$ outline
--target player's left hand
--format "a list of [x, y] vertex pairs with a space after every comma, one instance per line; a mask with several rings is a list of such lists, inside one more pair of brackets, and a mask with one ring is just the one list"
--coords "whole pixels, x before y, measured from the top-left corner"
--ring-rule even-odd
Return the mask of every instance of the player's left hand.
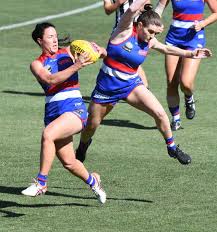
[[203, 21], [196, 21], [198, 20], [194, 21], [194, 26], [193, 26], [196, 32], [197, 32], [203, 29], [204, 28], [203, 23]]
[[195, 59], [200, 59], [207, 58], [212, 56], [212, 53], [209, 49], [205, 48], [197, 48], [199, 49], [195, 49], [192, 53], [193, 56], [191, 57]]
[[105, 48], [101, 47], [94, 42], [91, 42], [91, 43], [100, 55], [100, 58], [103, 58], [107, 56], [107, 52]]

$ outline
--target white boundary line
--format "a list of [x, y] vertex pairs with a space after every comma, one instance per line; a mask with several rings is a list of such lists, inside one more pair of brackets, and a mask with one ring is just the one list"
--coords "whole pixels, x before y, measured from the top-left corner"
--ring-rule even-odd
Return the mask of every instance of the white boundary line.
[[13, 24], [9, 25], [2, 26], [0, 27], [0, 31], [14, 29], [12, 28], [17, 28], [29, 25], [38, 23], [44, 21], [48, 21], [52, 19], [60, 18], [76, 14], [87, 11], [93, 9], [97, 8], [103, 5], [103, 2], [101, 1], [94, 4], [90, 5], [86, 7], [80, 8], [73, 10], [58, 14], [54, 15], [50, 15], [45, 17], [38, 18], [28, 21], [20, 23]]

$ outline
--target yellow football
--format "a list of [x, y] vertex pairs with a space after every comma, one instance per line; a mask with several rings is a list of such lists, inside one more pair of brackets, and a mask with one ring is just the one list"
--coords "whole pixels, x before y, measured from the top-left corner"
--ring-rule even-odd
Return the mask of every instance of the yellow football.
[[100, 57], [100, 56], [97, 50], [94, 46], [93, 44], [88, 41], [84, 40], [75, 40], [71, 42], [70, 47], [71, 52], [74, 56], [75, 52], [76, 54], [80, 54], [84, 52], [88, 52], [91, 58], [92, 63], [93, 62], [96, 62]]

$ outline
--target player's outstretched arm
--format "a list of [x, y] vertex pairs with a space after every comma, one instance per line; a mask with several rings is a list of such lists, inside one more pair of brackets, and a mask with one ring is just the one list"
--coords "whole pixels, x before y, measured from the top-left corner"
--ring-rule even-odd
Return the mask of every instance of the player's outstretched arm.
[[180, 48], [168, 45], [166, 45], [160, 42], [155, 38], [150, 41], [150, 47], [164, 54], [179, 56], [189, 58], [198, 59], [207, 58], [212, 56], [212, 52], [209, 49], [205, 48], [200, 48], [193, 50], [194, 51], [181, 49]]

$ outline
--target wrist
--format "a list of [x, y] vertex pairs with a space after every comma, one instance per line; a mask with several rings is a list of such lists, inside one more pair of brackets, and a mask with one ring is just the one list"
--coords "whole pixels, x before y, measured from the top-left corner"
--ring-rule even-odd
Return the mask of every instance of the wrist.
[[185, 52], [184, 57], [188, 58], [192, 58], [194, 56], [194, 52], [190, 50], [185, 50]]
[[75, 72], [79, 71], [82, 67], [83, 66], [81, 61], [79, 59], [73, 64], [75, 65], [72, 65]]
[[204, 21], [202, 21], [199, 23], [201, 28], [202, 30], [205, 26]]
[[190, 51], [192, 50], [188, 51], [190, 52], [189, 57], [190, 58], [194, 57], [194, 51]]
[[163, 12], [165, 8], [165, 5], [163, 4], [159, 1], [154, 11], [161, 17], [162, 17]]

